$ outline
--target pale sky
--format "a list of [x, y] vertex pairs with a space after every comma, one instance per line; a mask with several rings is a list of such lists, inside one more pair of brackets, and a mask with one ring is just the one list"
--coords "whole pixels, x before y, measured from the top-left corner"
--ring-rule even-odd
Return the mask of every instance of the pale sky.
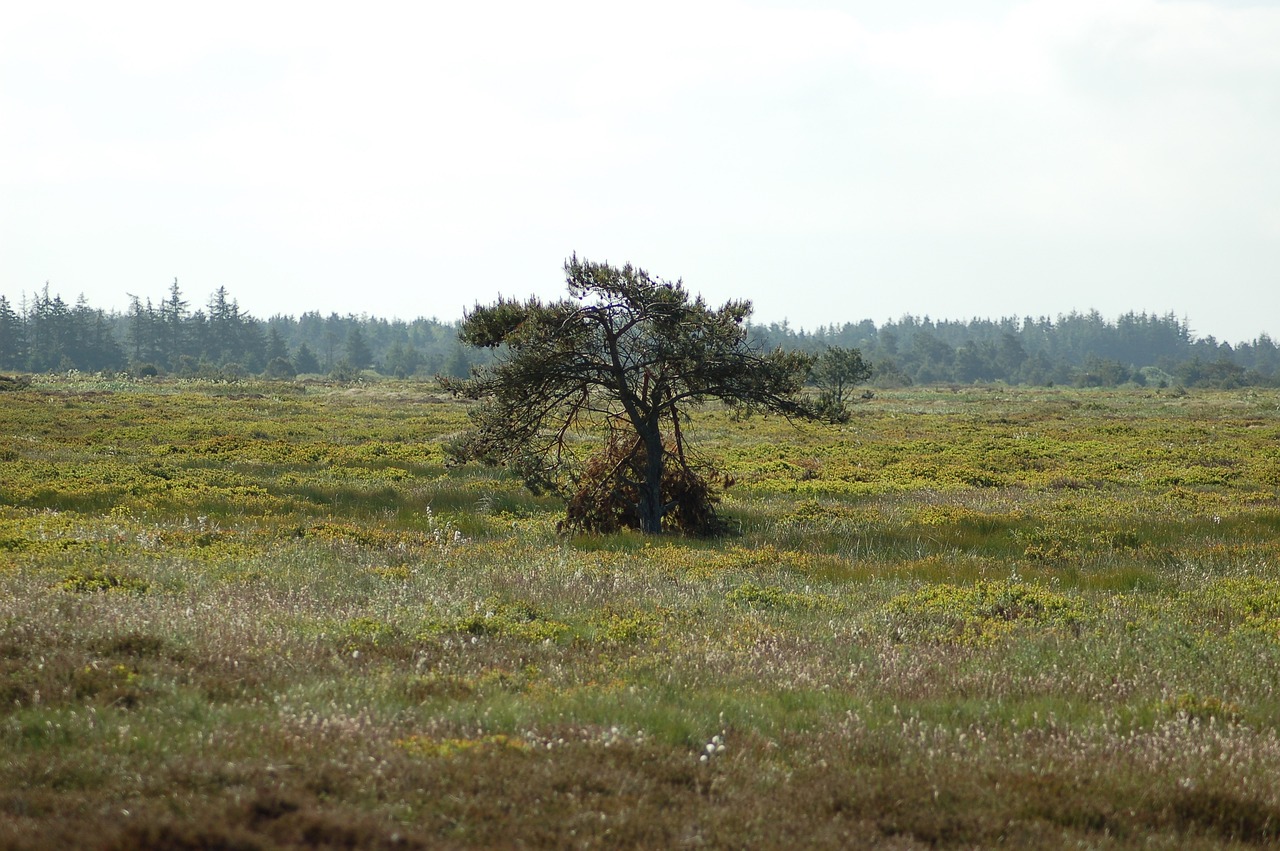
[[310, 311], [456, 319], [477, 300], [563, 294], [562, 264], [569, 255], [638, 265], [714, 302], [749, 297], [758, 323], [785, 320], [798, 327], [927, 315], [935, 319], [1043, 315], [1098, 309], [1109, 320], [1129, 310], [1186, 316], [1194, 332], [1233, 342], [1280, 334], [1280, 4], [1216, 0], [1002, 0], [773, 2], [737, 0], [394, 2], [163, 2], [42, 0], [7, 5], [0, 22], [0, 291], [14, 301], [43, 287], [101, 308], [125, 308], [129, 293], [161, 301], [174, 277], [195, 308], [221, 285], [256, 317]]

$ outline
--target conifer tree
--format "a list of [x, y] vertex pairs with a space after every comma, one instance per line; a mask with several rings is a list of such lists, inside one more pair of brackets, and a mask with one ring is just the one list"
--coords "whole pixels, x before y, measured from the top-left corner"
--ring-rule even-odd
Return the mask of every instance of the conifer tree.
[[[605, 530], [627, 525], [648, 533], [662, 532], [666, 518], [687, 531], [704, 532], [714, 530], [713, 490], [690, 459], [681, 419], [686, 409], [713, 398], [742, 411], [769, 411], [810, 418], [818, 413], [798, 395], [814, 359], [806, 354], [776, 350], [763, 353], [749, 344], [744, 324], [752, 309], [748, 301], [731, 301], [716, 310], [688, 293], [680, 282], [664, 282], [629, 264], [619, 268], [572, 258], [564, 264], [570, 298], [555, 302], [501, 300], [472, 310], [462, 324], [461, 339], [474, 346], [501, 350], [494, 363], [479, 368], [471, 379], [440, 379], [458, 395], [483, 401], [473, 412], [473, 429], [454, 447], [459, 456], [508, 465], [523, 474], [530, 486], [555, 488], [569, 497], [569, 525]], [[605, 428], [605, 448], [582, 464], [574, 456], [574, 430], [595, 425]]]

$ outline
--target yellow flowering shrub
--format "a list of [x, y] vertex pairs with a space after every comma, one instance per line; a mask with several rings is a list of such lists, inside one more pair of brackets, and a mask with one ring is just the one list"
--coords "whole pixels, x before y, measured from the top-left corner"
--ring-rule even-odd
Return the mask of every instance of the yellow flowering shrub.
[[916, 640], [982, 644], [994, 642], [1019, 632], [1053, 630], [1076, 631], [1084, 620], [1084, 609], [1080, 601], [1037, 585], [1012, 580], [980, 581], [970, 586], [934, 584], [895, 597], [885, 606], [892, 633], [906, 640]]

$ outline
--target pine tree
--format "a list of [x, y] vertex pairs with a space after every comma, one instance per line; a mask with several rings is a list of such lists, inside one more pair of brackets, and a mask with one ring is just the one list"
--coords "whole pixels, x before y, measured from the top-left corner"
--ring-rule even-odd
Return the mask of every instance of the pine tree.
[[288, 349], [277, 324], [271, 324], [268, 330], [265, 355], [268, 362], [277, 359], [288, 359]]
[[134, 366], [152, 364], [157, 358], [157, 331], [159, 320], [149, 298], [144, 306], [139, 296], [130, 295], [128, 338], [130, 362]]
[[299, 346], [293, 358], [294, 366], [298, 373], [303, 374], [313, 374], [321, 372], [321, 367], [315, 354], [307, 344], [303, 342]]
[[367, 368], [373, 363], [373, 356], [363, 333], [359, 325], [355, 324], [349, 330], [346, 339], [344, 349], [344, 359], [347, 365], [353, 369], [360, 370]]
[[15, 311], [6, 297], [0, 294], [0, 367], [17, 370], [25, 361], [25, 324], [22, 317]]
[[188, 303], [182, 298], [177, 278], [175, 278], [170, 288], [169, 297], [160, 304], [160, 319], [163, 330], [163, 349], [161, 353], [164, 361], [171, 368], [177, 365], [179, 357], [186, 352], [184, 336], [184, 323], [186, 318]]
[[[498, 360], [466, 380], [442, 379], [446, 387], [463, 396], [482, 401], [472, 412], [474, 428], [454, 446], [458, 456], [511, 466], [534, 488], [555, 487], [570, 496], [568, 524], [604, 531], [629, 525], [645, 533], [661, 533], [665, 524], [700, 533], [715, 529], [711, 480], [694, 469], [687, 450], [681, 414], [701, 402], [715, 399], [735, 409], [814, 417], [818, 413], [798, 395], [814, 358], [798, 352], [759, 352], [751, 346], [743, 325], [751, 310], [748, 301], [730, 301], [717, 310], [689, 294], [680, 282], [663, 282], [630, 265], [620, 268], [582, 261], [575, 256], [565, 264], [569, 298], [553, 303], [500, 301], [490, 306], [477, 306], [462, 323], [461, 338], [473, 346], [501, 350]], [[573, 462], [575, 428], [595, 422], [608, 433], [603, 451], [579, 465]]]

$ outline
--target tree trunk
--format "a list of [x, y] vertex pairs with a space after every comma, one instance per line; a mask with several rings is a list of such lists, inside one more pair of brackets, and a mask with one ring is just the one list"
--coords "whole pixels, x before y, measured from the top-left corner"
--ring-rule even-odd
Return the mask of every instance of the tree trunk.
[[662, 490], [662, 481], [664, 469], [664, 454], [660, 429], [653, 428], [642, 435], [645, 448], [644, 480], [639, 490], [639, 501], [637, 506], [641, 532], [645, 534], [659, 534], [662, 530], [663, 505]]

